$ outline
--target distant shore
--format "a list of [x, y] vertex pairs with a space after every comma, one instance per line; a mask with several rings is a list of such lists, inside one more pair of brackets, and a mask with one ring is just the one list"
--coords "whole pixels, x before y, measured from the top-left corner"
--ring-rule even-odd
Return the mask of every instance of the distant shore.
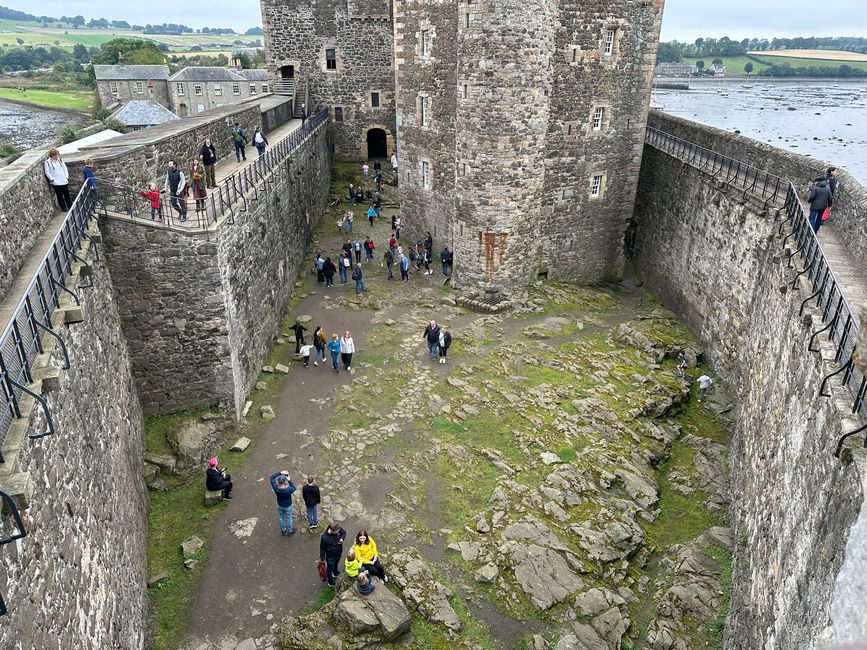
[[867, 78], [847, 78], [837, 79], [829, 77], [779, 77], [757, 76], [754, 75], [749, 77], [743, 76], [709, 77], [653, 77], [653, 82], [698, 83], [714, 82], [763, 83], [776, 83], [780, 82], [791, 83], [797, 83], [801, 82], [810, 83], [820, 83], [824, 82], [833, 83], [847, 83], [867, 85]]
[[43, 106], [26, 101], [2, 97], [0, 100], [0, 105], [6, 104], [38, 111], [55, 113], [78, 117], [87, 117], [91, 114], [87, 111], [64, 108]]

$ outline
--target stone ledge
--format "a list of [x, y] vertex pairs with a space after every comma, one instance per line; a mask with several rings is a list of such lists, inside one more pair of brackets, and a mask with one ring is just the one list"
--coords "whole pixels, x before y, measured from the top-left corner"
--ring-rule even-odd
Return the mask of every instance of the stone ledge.
[[[34, 492], [34, 484], [32, 476], [29, 472], [22, 472], [0, 477], [0, 491], [5, 492], [12, 500], [18, 510], [23, 511], [29, 508]], [[9, 515], [8, 508], [4, 504], [2, 511], [2, 515]]]

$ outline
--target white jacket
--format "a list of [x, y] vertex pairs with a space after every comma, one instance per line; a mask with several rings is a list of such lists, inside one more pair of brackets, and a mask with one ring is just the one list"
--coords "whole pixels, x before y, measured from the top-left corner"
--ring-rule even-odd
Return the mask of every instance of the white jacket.
[[68, 185], [69, 175], [67, 167], [63, 161], [59, 157], [55, 160], [47, 159], [44, 164], [44, 172], [51, 184], [57, 186]]
[[351, 336], [347, 339], [346, 337], [341, 337], [340, 342], [340, 349], [341, 353], [354, 353], [355, 351], [354, 341]]

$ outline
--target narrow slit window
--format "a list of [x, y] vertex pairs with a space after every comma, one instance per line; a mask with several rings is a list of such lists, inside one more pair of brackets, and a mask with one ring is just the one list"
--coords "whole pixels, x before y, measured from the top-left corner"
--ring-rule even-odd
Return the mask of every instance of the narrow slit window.
[[421, 47], [421, 53], [422, 57], [426, 57], [430, 56], [430, 30], [422, 30]]
[[611, 55], [614, 51], [615, 35], [616, 29], [607, 29], [605, 33], [604, 40], [604, 55]]
[[604, 114], [604, 107], [596, 107], [594, 112], [593, 121], [593, 130], [598, 131], [602, 129]]
[[422, 185], [425, 190], [430, 190], [430, 164], [426, 161], [422, 161]]
[[336, 49], [326, 49], [326, 70], [337, 70]]
[[592, 179], [591, 193], [591, 197], [599, 197], [601, 194], [603, 175], [594, 175]]

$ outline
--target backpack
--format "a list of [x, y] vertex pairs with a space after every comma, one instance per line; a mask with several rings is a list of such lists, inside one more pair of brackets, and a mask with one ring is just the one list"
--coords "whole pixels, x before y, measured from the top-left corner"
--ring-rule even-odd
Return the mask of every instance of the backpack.
[[351, 276], [354, 281], [358, 281], [361, 277], [361, 273], [359, 269], [356, 269]]
[[261, 132], [262, 131], [258, 132], [257, 132], [254, 138], [255, 143], [260, 143], [260, 144], [264, 142], [264, 138]]
[[244, 142], [245, 138], [244, 138], [242, 129], [239, 127], [235, 127], [232, 132], [233, 134], [233, 138], [235, 143], [239, 144]]

